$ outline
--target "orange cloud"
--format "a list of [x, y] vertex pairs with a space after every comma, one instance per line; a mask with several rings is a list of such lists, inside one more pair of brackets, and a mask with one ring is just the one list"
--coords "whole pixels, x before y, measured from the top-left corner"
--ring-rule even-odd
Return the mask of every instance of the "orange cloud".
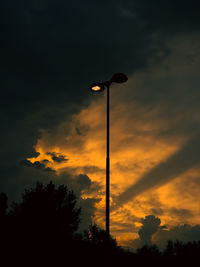
[[[38, 142], [36, 149], [40, 154], [37, 158], [29, 159], [33, 162], [48, 159], [48, 167], [54, 168], [59, 174], [67, 170], [74, 174], [85, 173], [89, 176], [91, 180], [99, 182], [103, 185], [105, 185], [105, 114], [105, 100], [103, 96], [95, 101], [86, 109], [82, 110], [79, 114], [73, 116], [70, 123], [66, 122], [62, 123], [57, 129], [53, 135], [47, 132], [43, 132], [42, 138]], [[151, 121], [147, 121], [139, 119], [130, 114], [128, 110], [132, 109], [145, 116], [145, 111], [137, 105], [122, 103], [120, 105], [112, 106], [111, 127], [111, 196], [117, 196], [134, 183], [146, 172], [154, 166], [164, 160], [176, 151], [178, 147], [178, 142], [173, 141], [170, 146], [167, 139], [158, 139], [154, 134], [163, 125], [153, 121], [154, 109], [148, 116]], [[97, 204], [96, 221], [103, 226], [105, 217], [105, 199], [103, 196], [101, 201]], [[50, 156], [46, 153], [53, 152], [64, 154], [69, 160], [67, 162], [57, 163], [52, 161]], [[123, 212], [122, 210], [112, 214], [112, 219], [113, 225], [123, 217]], [[139, 217], [143, 216], [144, 212], [138, 211], [125, 207], [129, 212], [134, 214]], [[112, 234], [120, 236], [119, 231], [113, 226]], [[122, 225], [127, 223], [125, 217]]]
[[[149, 104], [144, 104], [145, 99], [136, 99], [140, 92], [144, 98], [144, 93], [153, 88], [173, 88], [175, 93], [179, 94], [179, 89], [173, 70], [156, 70], [152, 73], [139, 73], [129, 79], [127, 84], [112, 87], [111, 94], [111, 198], [111, 205], [116, 208], [111, 211], [111, 233], [124, 245], [128, 239], [137, 238], [137, 232], [140, 226], [140, 218], [152, 213], [160, 217], [163, 224], [174, 225], [183, 222], [191, 223], [200, 223], [197, 188], [198, 174], [197, 167], [193, 166], [182, 173], [175, 175], [172, 180], [167, 180], [156, 187], [147, 188], [131, 199], [122, 206], [117, 206], [116, 198], [142, 179], [145, 175], [180, 151], [193, 134], [189, 129], [191, 124], [199, 123], [199, 119], [196, 113], [200, 112], [199, 108], [195, 105], [189, 109], [184, 105], [179, 107], [165, 99]], [[29, 159], [33, 162], [48, 159], [48, 166], [60, 173], [67, 171], [75, 174], [86, 173], [92, 181], [98, 182], [105, 187], [105, 182], [106, 128], [105, 99], [104, 94], [94, 95], [94, 100], [78, 114], [73, 115], [70, 120], [61, 123], [53, 133], [43, 131], [35, 149], [41, 154], [36, 158]], [[104, 227], [105, 215], [105, 190], [93, 193], [102, 199], [96, 205], [95, 221]], [[46, 152], [56, 152], [66, 156], [68, 161], [59, 163], [53, 162]], [[92, 197], [86, 193], [82, 197]], [[184, 80], [179, 86], [185, 85]], [[181, 71], [187, 73], [187, 69]], [[173, 84], [168, 81], [172, 80]], [[185, 97], [184, 93], [181, 97]]]

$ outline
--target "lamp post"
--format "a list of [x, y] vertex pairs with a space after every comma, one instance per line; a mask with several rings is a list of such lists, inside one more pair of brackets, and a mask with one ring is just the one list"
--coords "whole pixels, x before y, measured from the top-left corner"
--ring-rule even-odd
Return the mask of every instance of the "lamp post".
[[106, 234], [108, 238], [110, 234], [110, 203], [109, 205], [110, 197], [110, 86], [113, 82], [118, 83], [123, 83], [127, 81], [128, 79], [126, 75], [122, 73], [115, 73], [109, 81], [102, 82], [98, 82], [94, 83], [90, 86], [90, 90], [94, 92], [99, 92], [105, 90], [106, 87], [107, 89], [107, 110], [106, 114], [107, 120], [107, 126], [106, 145]]

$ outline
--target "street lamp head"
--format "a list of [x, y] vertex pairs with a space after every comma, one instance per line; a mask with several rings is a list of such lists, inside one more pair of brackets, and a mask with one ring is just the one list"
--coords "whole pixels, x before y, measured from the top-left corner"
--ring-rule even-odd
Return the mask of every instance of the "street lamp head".
[[128, 79], [126, 75], [122, 73], [117, 73], [115, 74], [114, 74], [110, 80], [102, 82], [98, 82], [94, 83], [90, 86], [90, 90], [94, 92], [99, 92], [104, 90], [106, 86], [108, 89], [109, 87], [110, 86], [112, 82], [119, 83], [123, 83], [127, 81]]
[[94, 92], [99, 92], [104, 90], [105, 88], [104, 84], [103, 83], [95, 82], [97, 83], [93, 83], [90, 87], [90, 91], [91, 90]]
[[123, 83], [127, 81], [128, 79], [128, 78], [125, 74], [121, 73], [117, 73], [113, 75], [111, 79], [111, 82], [119, 83]]

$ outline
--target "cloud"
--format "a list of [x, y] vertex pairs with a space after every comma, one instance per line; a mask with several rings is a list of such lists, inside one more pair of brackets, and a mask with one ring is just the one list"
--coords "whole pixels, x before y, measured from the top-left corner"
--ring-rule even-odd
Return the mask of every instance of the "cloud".
[[169, 211], [171, 214], [171, 216], [175, 216], [181, 218], [179, 219], [184, 220], [189, 217], [191, 218], [193, 215], [191, 211], [192, 210], [184, 209], [178, 209], [174, 207], [169, 210]]
[[96, 210], [96, 203], [100, 200], [93, 198], [86, 198], [78, 201], [78, 203], [81, 207], [81, 219], [79, 227], [79, 232], [83, 232], [83, 231], [88, 229], [90, 224], [92, 224], [94, 215]]
[[46, 167], [45, 163], [47, 162], [45, 161], [41, 161], [43, 162], [36, 161], [33, 163], [26, 159], [22, 161], [21, 160], [21, 164], [26, 167], [33, 167], [39, 170], [54, 172], [55, 172], [54, 170], [48, 167]]
[[92, 183], [88, 176], [84, 174], [80, 174], [77, 179], [77, 182], [82, 185], [83, 185], [83, 188], [88, 187], [90, 187]]
[[139, 231], [138, 233], [142, 244], [145, 245], [150, 245], [151, 243], [151, 239], [153, 234], [157, 232], [157, 231], [160, 227], [161, 221], [158, 217], [156, 217], [153, 215], [149, 215], [145, 217], [146, 218], [141, 220], [142, 224], [142, 226]]
[[168, 182], [173, 179], [180, 175], [189, 169], [195, 166], [200, 160], [198, 156], [199, 151], [200, 147], [199, 134], [191, 139], [178, 151], [167, 160], [161, 163], [145, 174], [140, 180], [130, 187], [120, 195], [118, 196], [117, 201], [118, 204], [121, 205], [131, 200], [132, 198], [153, 187], [156, 187]]
[[[129, 235], [137, 235], [136, 228], [133, 234], [129, 221], [135, 214], [134, 221], [138, 222], [138, 218], [144, 217], [148, 214], [153, 214], [160, 217], [164, 223], [173, 226], [178, 223], [185, 222], [189, 223], [198, 222], [198, 213], [194, 198], [190, 198], [194, 193], [194, 188], [187, 192], [187, 196], [184, 195], [184, 204], [182, 200], [184, 189], [179, 191], [175, 185], [179, 179], [179, 188], [183, 188], [187, 173], [198, 168], [198, 162], [199, 105], [200, 94], [198, 89], [199, 79], [198, 71], [199, 63], [198, 50], [196, 46], [199, 42], [198, 36], [193, 36], [194, 44], [183, 39], [170, 40], [170, 46], [173, 51], [172, 56], [164, 61], [157, 67], [145, 72], [139, 72], [129, 76], [129, 80], [125, 85], [112, 85], [111, 96], [111, 203], [112, 233], [123, 239], [128, 238]], [[105, 201], [104, 197], [105, 193], [105, 101], [104, 94], [96, 95], [90, 105], [71, 117], [69, 121], [63, 121], [53, 132], [44, 130], [37, 144], [36, 149], [41, 155], [34, 160], [41, 160], [46, 152], [53, 151], [69, 156], [69, 162], [49, 165], [58, 172], [69, 171], [75, 175], [82, 173], [87, 174], [93, 183], [97, 182], [100, 187], [95, 193], [90, 191], [89, 195], [95, 194], [102, 200], [97, 205], [95, 213], [97, 222], [104, 228]], [[186, 64], [191, 52], [195, 51], [197, 56], [194, 61]], [[123, 206], [118, 201], [119, 196], [130, 189], [130, 196], [124, 193]], [[121, 235], [117, 229], [117, 225], [121, 225]], [[81, 135], [76, 127], [84, 129]], [[123, 210], [129, 211], [130, 215], [124, 215]], [[136, 185], [134, 195], [131, 190]], [[119, 220], [123, 216], [123, 223]], [[127, 226], [123, 230], [122, 224]], [[88, 189], [83, 192], [87, 195]], [[192, 179], [186, 178], [191, 183]]]
[[161, 225], [161, 221], [160, 218], [156, 217], [153, 215], [148, 215], [143, 219], [141, 220], [142, 224], [142, 225], [138, 231], [139, 236], [140, 237], [131, 241], [128, 241], [126, 245], [130, 248], [134, 250], [141, 246], [148, 245], [156, 244], [161, 250], [165, 248], [168, 240], [176, 241], [177, 240], [181, 241], [185, 243], [193, 241], [199, 241], [200, 235], [200, 225], [190, 225], [188, 224], [178, 225], [174, 227], [169, 227], [165, 225]]
[[197, 10], [200, 8], [200, 4], [194, 0], [190, 1], [190, 3], [186, 0], [176, 0], [172, 2], [168, 1], [162, 3], [158, 0], [149, 1], [147, 0], [143, 0], [141, 1], [137, 0], [131, 5], [130, 3], [130, 7], [138, 17], [142, 20], [144, 25], [150, 29], [159, 31], [163, 30], [167, 36], [167, 33], [176, 33], [199, 30], [200, 22]]
[[60, 155], [54, 152], [47, 152], [46, 155], [50, 155], [52, 160], [56, 162], [57, 163], [66, 162], [68, 160], [65, 155]]
[[169, 229], [163, 230], [162, 229], [158, 230], [155, 234], [153, 238], [153, 242], [156, 243], [162, 250], [166, 245], [168, 240], [176, 241], [177, 240], [181, 241], [185, 243], [193, 241], [199, 241], [200, 237], [200, 225], [191, 225], [186, 224], [182, 225], [179, 225]]

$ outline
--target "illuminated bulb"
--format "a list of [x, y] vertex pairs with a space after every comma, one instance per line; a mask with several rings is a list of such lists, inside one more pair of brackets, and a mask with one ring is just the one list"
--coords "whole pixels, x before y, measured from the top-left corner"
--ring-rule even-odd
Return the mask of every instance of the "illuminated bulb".
[[96, 91], [102, 90], [101, 89], [101, 87], [97, 85], [95, 87], [94, 85], [91, 89], [91, 90]]
[[91, 85], [90, 90], [94, 91], [95, 92], [103, 91], [105, 88], [103, 84], [101, 83], [95, 83]]

